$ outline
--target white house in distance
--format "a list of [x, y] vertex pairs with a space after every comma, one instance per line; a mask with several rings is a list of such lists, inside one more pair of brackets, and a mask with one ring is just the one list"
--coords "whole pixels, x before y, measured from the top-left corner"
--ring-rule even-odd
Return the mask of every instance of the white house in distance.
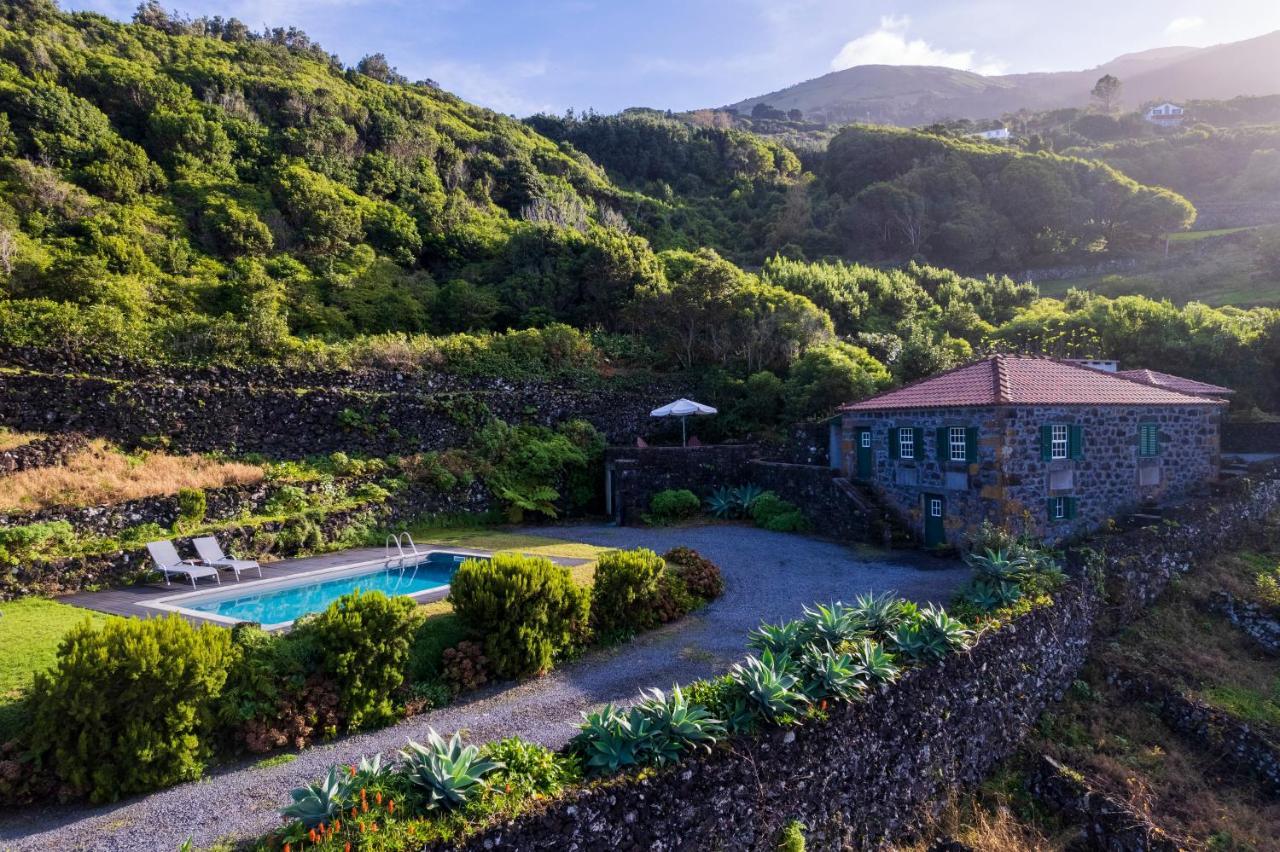
[[1165, 102], [1149, 108], [1145, 115], [1145, 120], [1160, 127], [1178, 127], [1185, 118], [1185, 108], [1170, 102]]
[[1010, 137], [1010, 131], [1004, 127], [977, 132], [969, 134], [970, 136], [982, 139], [986, 141], [1007, 141]]

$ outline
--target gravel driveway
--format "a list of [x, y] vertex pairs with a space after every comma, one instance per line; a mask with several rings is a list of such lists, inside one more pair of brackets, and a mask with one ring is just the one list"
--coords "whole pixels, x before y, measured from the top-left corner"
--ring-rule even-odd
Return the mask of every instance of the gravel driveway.
[[629, 701], [642, 686], [668, 686], [721, 672], [743, 654], [747, 633], [761, 622], [798, 616], [802, 604], [851, 598], [864, 592], [891, 590], [918, 601], [945, 600], [969, 575], [959, 564], [913, 554], [883, 552], [746, 527], [717, 525], [659, 529], [622, 528], [585, 525], [545, 528], [545, 535], [606, 546], [645, 546], [661, 552], [678, 545], [692, 546], [721, 566], [727, 582], [726, 594], [702, 611], [615, 648], [588, 655], [545, 677], [512, 686], [485, 690], [470, 699], [375, 732], [352, 736], [304, 750], [293, 762], [263, 769], [247, 763], [219, 769], [204, 779], [112, 806], [34, 808], [0, 814], [0, 849], [174, 850], [189, 835], [202, 848], [222, 838], [249, 838], [281, 825], [275, 809], [287, 801], [289, 790], [324, 773], [331, 764], [401, 747], [407, 738], [423, 739], [429, 725], [444, 733], [465, 728], [471, 741], [480, 742], [517, 734], [555, 748], [573, 736], [580, 710], [609, 701]]

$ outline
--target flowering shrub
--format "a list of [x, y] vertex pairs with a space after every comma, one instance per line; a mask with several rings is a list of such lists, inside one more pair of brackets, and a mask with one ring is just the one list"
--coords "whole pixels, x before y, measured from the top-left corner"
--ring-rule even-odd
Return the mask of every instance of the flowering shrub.
[[488, 681], [488, 660], [484, 655], [482, 646], [475, 641], [465, 640], [454, 647], [446, 649], [442, 654], [441, 677], [455, 694], [477, 689]]
[[720, 596], [724, 589], [724, 582], [718, 567], [695, 550], [687, 547], [677, 547], [668, 551], [663, 558], [680, 578], [690, 594], [705, 601], [710, 601]]

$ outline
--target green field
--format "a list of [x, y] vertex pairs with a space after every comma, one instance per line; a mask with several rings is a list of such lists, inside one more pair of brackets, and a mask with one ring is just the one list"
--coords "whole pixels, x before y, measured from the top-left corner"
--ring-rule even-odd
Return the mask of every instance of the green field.
[[36, 672], [45, 670], [53, 664], [60, 641], [69, 630], [87, 618], [100, 622], [104, 617], [90, 611], [44, 599], [29, 598], [0, 604], [0, 647], [5, 650], [0, 656], [0, 743], [11, 738], [21, 721], [20, 703], [23, 695], [29, 688]]

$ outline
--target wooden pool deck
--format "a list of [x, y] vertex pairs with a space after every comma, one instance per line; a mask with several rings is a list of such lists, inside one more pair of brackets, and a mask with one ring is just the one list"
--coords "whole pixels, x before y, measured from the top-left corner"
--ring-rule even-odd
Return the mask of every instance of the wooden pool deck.
[[[190, 592], [236, 589], [250, 592], [254, 585], [270, 580], [301, 575], [330, 568], [378, 560], [385, 557], [384, 548], [368, 547], [263, 563], [261, 580], [256, 571], [242, 572], [241, 580], [237, 583], [232, 572], [222, 570], [220, 585], [207, 578], [198, 580], [194, 591], [189, 580], [173, 577], [170, 586], [161, 581], [105, 590], [80, 592], [56, 599], [60, 602], [107, 614], [143, 618], [167, 615], [168, 611], [145, 605], [161, 598]], [[419, 548], [491, 556], [490, 550], [460, 546], [434, 545], [428, 542], [419, 544]], [[568, 567], [582, 565], [592, 560], [552, 556], [550, 561]], [[183, 615], [195, 623], [211, 623], [203, 619]]]

